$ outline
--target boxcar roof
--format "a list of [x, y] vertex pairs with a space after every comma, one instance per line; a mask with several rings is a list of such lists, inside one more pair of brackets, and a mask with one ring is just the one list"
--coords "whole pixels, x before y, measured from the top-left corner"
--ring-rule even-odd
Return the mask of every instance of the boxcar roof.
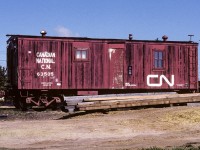
[[194, 44], [198, 44], [197, 42], [189, 41], [170, 41], [166, 40], [168, 41], [158, 40], [141, 40], [131, 39], [133, 40], [126, 39], [122, 39], [106, 38], [96, 38], [80, 37], [66, 37], [50, 36], [46, 36], [42, 37], [42, 36], [24, 35], [20, 35], [9, 34], [5, 35], [11, 38], [8, 39], [8, 41], [14, 38], [14, 37], [25, 38], [36, 38], [53, 39], [57, 40], [61, 39], [65, 39], [78, 40], [88, 40], [92, 41], [94, 40], [115, 42], [131, 42], [129, 41], [134, 42], [148, 42], [169, 43], [181, 43]]

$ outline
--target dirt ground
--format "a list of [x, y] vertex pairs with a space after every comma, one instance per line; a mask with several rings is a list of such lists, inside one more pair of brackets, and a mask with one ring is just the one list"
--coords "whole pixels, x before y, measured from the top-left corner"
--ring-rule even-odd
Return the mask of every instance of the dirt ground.
[[176, 146], [183, 146], [192, 145], [196, 147], [200, 147], [200, 107], [177, 106], [179, 107], [154, 108], [131, 110], [110, 111], [106, 113], [99, 112], [91, 113], [85, 113], [83, 112], [70, 116], [66, 113], [59, 111], [52, 111], [34, 112], [36, 111], [21, 112], [16, 110], [0, 109], [0, 149], [44, 149], [52, 150], [61, 149], [71, 150], [82, 149], [91, 149], [116, 150], [149, 148], [154, 146], [167, 149], [171, 149]]

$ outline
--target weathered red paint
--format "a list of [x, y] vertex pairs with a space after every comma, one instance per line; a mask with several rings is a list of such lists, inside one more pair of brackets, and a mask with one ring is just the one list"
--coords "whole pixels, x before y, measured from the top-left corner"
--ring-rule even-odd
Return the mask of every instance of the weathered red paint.
[[[9, 78], [14, 88], [21, 90], [76, 90], [83, 93], [91, 93], [88, 91], [94, 91], [114, 89], [124, 89], [150, 90], [154, 89], [163, 90], [197, 90], [198, 84], [197, 68], [198, 44], [190, 42], [170, 41], [156, 41], [134, 40], [104, 39], [74, 38], [44, 37], [34, 36], [11, 35], [8, 46], [8, 68]], [[154, 67], [154, 51], [156, 50], [163, 52], [163, 68], [159, 69]], [[174, 76], [174, 83], [172, 87], [162, 78], [159, 77], [163, 75], [171, 82], [173, 74]], [[156, 85], [161, 84], [161, 86], [148, 86], [147, 81], [148, 75], [158, 75], [158, 77], [153, 77], [149, 76], [149, 81], [151, 85], [156, 84]], [[75, 57], [76, 53], [82, 55], [81, 57], [85, 57], [87, 54], [87, 58], [82, 60]]]

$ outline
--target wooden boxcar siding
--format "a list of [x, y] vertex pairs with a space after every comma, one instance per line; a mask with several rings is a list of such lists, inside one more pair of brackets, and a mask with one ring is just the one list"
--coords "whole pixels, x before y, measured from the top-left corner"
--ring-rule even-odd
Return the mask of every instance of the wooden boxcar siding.
[[[126, 87], [128, 88], [139, 89], [145, 89], [156, 88], [154, 87], [148, 87], [147, 84], [147, 76], [153, 74], [163, 75], [162, 74], [166, 75], [166, 73], [164, 69], [159, 71], [152, 69], [154, 68], [153, 51], [154, 49], [163, 50], [164, 50], [163, 46], [159, 45], [154, 45], [146, 43], [128, 43], [126, 49], [126, 68], [128, 68], [128, 66], [132, 66], [132, 75], [129, 75], [127, 71], [126, 75], [126, 79], [125, 79], [130, 86]], [[155, 79], [156, 80], [150, 82], [154, 83], [156, 83], [159, 82]], [[163, 88], [164, 84], [162, 87]]]
[[[18, 51], [18, 57], [19, 61], [18, 66], [19, 73], [18, 82], [18, 88], [21, 89], [98, 89], [109, 88], [108, 75], [108, 66], [107, 53], [106, 49], [108, 48], [106, 44], [102, 42], [76, 42], [72, 41], [47, 40], [25, 39], [19, 39], [18, 46], [19, 44]], [[44, 71], [41, 68], [41, 64], [36, 63], [36, 52], [52, 52], [56, 54], [56, 58], [52, 58], [55, 63], [50, 64], [51, 68], [45, 72], [53, 72], [55, 76], [49, 77], [38, 77], [37, 74]], [[85, 47], [86, 44], [88, 49], [88, 61], [78, 61], [74, 59], [75, 54], [75, 49]], [[43, 86], [42, 83], [48, 84], [52, 84], [51, 86], [49, 85]], [[62, 85], [57, 87], [57, 83]]]
[[[126, 87], [129, 88], [144, 88], [145, 86], [145, 82], [146, 78], [145, 75], [145, 71], [148, 71], [148, 68], [150, 71], [150, 67], [149, 65], [151, 60], [147, 59], [150, 58], [145, 56], [146, 55], [148, 55], [148, 51], [145, 51], [145, 45], [141, 43], [131, 44], [133, 43], [128, 43], [126, 47], [126, 54], [125, 77], [125, 83], [129, 84], [131, 85]], [[131, 66], [132, 68], [132, 75], [129, 75], [128, 72], [128, 67]]]
[[[83, 46], [83, 48], [88, 48], [88, 60], [86, 61], [77, 61], [72, 59], [69, 63], [71, 63], [72, 68], [71, 77], [72, 83], [70, 87], [69, 85], [69, 88], [74, 89], [99, 89], [108, 87], [108, 84], [105, 79], [106, 79], [107, 75], [105, 71], [107, 66], [106, 63], [107, 63], [106, 58], [106, 45], [103, 43], [93, 42], [89, 42], [91, 43], [86, 42], [88, 46], [87, 47]], [[84, 44], [79, 43], [71, 49], [71, 54], [68, 56], [75, 56], [74, 54], [74, 50], [77, 48], [82, 48], [82, 45]]]
[[[188, 52], [186, 46], [183, 46], [179, 45], [177, 46], [169, 46], [167, 50], [168, 55], [167, 60], [168, 60], [167, 65], [167, 67], [169, 74], [174, 74], [175, 76], [175, 88], [181, 88], [179, 89], [186, 88], [187, 88], [187, 83], [189, 87], [189, 81], [188, 76], [189, 78], [188, 65], [189, 65], [188, 60]], [[185, 85], [183, 86], [179, 86], [183, 84]]]
[[[175, 88], [180, 89], [188, 88], [189, 89], [197, 89], [197, 85], [198, 77], [197, 72], [198, 74], [197, 67], [198, 69], [197, 56], [197, 47], [195, 47], [184, 44], [184, 45], [169, 46], [168, 49], [167, 53], [169, 54], [168, 61], [168, 67], [169, 73], [174, 73], [175, 77]], [[191, 56], [190, 52], [195, 52], [194, 57], [191, 58]], [[192, 80], [191, 75], [193, 75], [193, 79]], [[193, 62], [190, 62], [191, 59], [192, 59]], [[193, 69], [190, 68], [192, 67]], [[185, 86], [180, 86], [183, 85]], [[196, 82], [193, 82], [194, 81]]]
[[[189, 43], [181, 43], [142, 42], [124, 41], [120, 43], [103, 40], [87, 40], [65, 39], [32, 38], [18, 38], [18, 53], [17, 57], [13, 51], [12, 54], [19, 62], [14, 63], [16, 69], [18, 67], [18, 78], [18, 89], [94, 89], [109, 89], [113, 88], [136, 89], [197, 89], [197, 46]], [[113, 64], [117, 63], [117, 61], [113, 62], [111, 61], [109, 51], [110, 48], [117, 49], [120, 55], [124, 57], [122, 60], [123, 66], [123, 79], [114, 83], [112, 80], [118, 76], [122, 72], [114, 72]], [[164, 80], [161, 87], [153, 87], [147, 86], [147, 75], [164, 75], [171, 82], [171, 76], [174, 75], [174, 86], [170, 87]], [[50, 52], [55, 53], [55, 57], [51, 57], [53, 63], [43, 65], [50, 65], [50, 69], [42, 69], [40, 63], [36, 63], [36, 52]], [[160, 50], [164, 52], [164, 69], [154, 69], [154, 61], [153, 54], [154, 50]], [[74, 59], [76, 48], [88, 48], [88, 61], [78, 61]], [[49, 72], [54, 74], [47, 77], [42, 77], [41, 72]], [[160, 82], [159, 78], [153, 78], [150, 83], [156, 83], [156, 84]], [[128, 75], [128, 67], [132, 65], [132, 74]], [[11, 53], [12, 49], [7, 52]], [[9, 60], [11, 60], [10, 56]]]
[[[189, 46], [185, 44], [162, 44], [142, 43], [128, 43], [126, 46], [126, 56], [125, 73], [125, 83], [128, 83], [132, 86], [127, 86], [127, 88], [140, 89], [189, 89], [189, 88], [193, 89], [197, 89], [197, 54], [197, 50], [195, 46]], [[161, 87], [153, 87], [147, 86], [147, 75], [165, 75], [170, 82], [173, 74], [174, 76], [174, 86], [170, 87], [164, 80]], [[164, 52], [164, 69], [155, 69], [154, 66], [153, 50], [160, 50]], [[193, 54], [196, 58], [189, 58], [189, 53], [193, 50], [195, 54]], [[128, 75], [128, 66], [132, 66], [132, 75]], [[154, 78], [150, 83], [159, 83], [159, 78]], [[193, 84], [190, 78], [191, 74], [193, 77]], [[190, 64], [189, 60], [194, 62]], [[192, 67], [193, 69], [188, 70]]]
[[[61, 78], [62, 66], [60, 65], [62, 60], [61, 55], [62, 51], [60, 51], [60, 42], [54, 41], [41, 40], [33, 39], [19, 39], [18, 46], [19, 44], [18, 51], [18, 61], [19, 59], [18, 65], [18, 69], [19, 73], [18, 82], [19, 89], [47, 89], [51, 86], [46, 85], [51, 83], [49, 82], [53, 82], [55, 83], [60, 82]], [[41, 63], [36, 63], [36, 58], [37, 60], [36, 53], [39, 52], [54, 52], [56, 53], [56, 57], [51, 59], [56, 62], [50, 64], [51, 68], [52, 69], [42, 69]], [[53, 72], [57, 73], [55, 78], [51, 77], [42, 77], [45, 75], [39, 74], [39, 75], [37, 74], [42, 72]], [[50, 87], [57, 88], [54, 84]], [[42, 82], [44, 86], [41, 86]], [[49, 64], [45, 64], [43, 65], [47, 65]]]

